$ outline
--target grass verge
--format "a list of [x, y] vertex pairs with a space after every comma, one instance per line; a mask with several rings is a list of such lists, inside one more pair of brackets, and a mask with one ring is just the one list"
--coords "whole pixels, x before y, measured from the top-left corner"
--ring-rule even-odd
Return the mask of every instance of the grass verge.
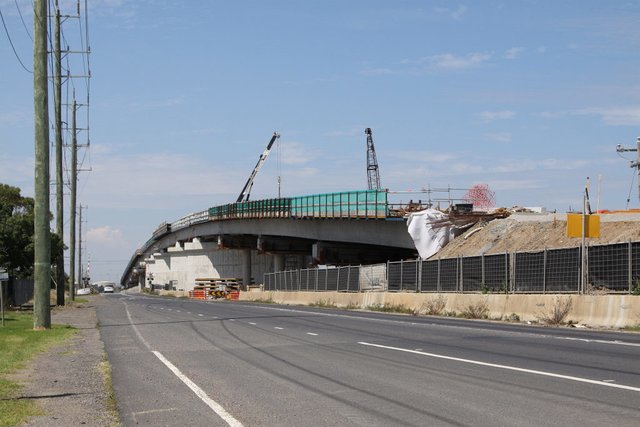
[[33, 400], [20, 397], [21, 386], [17, 383], [7, 379], [7, 375], [23, 368], [32, 357], [52, 345], [64, 340], [73, 334], [75, 330], [69, 326], [55, 325], [50, 330], [40, 331], [33, 331], [33, 317], [31, 313], [8, 313], [5, 318], [5, 326], [0, 328], [0, 385], [0, 427], [17, 425], [31, 417], [42, 414]]
[[118, 414], [117, 403], [115, 397], [115, 393], [113, 388], [112, 377], [112, 373], [111, 366], [108, 360], [106, 352], [103, 355], [103, 360], [100, 362], [99, 369], [102, 375], [103, 381], [104, 386], [107, 394], [107, 409], [116, 420], [118, 418]]

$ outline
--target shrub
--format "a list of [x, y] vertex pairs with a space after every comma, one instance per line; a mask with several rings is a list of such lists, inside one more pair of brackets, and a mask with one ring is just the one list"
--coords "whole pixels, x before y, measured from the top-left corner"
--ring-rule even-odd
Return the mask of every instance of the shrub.
[[485, 301], [479, 301], [469, 305], [462, 311], [462, 316], [468, 319], [487, 319], [489, 314], [489, 307]]
[[563, 324], [570, 311], [572, 307], [572, 300], [571, 296], [567, 297], [556, 296], [554, 300], [553, 305], [548, 309], [543, 312], [539, 317], [540, 320], [545, 323], [551, 325], [555, 325], [555, 326]]
[[422, 304], [421, 310], [427, 315], [433, 315], [437, 316], [442, 315], [446, 307], [447, 299], [444, 295], [439, 295], [435, 297], [428, 300]]

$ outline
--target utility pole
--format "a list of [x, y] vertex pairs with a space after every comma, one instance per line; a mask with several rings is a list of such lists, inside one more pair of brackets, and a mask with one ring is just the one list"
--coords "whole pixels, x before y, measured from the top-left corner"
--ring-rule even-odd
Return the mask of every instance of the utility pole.
[[[56, 232], [60, 239], [64, 240], [63, 193], [64, 189], [63, 176], [62, 120], [61, 105], [61, 88], [62, 84], [60, 28], [60, 13], [58, 0], [56, 0], [55, 5], [54, 28], [54, 58], [55, 70], [54, 93], [55, 129], [55, 151], [56, 173]], [[64, 306], [65, 300], [64, 250], [61, 246], [58, 256], [56, 267], [56, 302], [58, 306]]]
[[620, 153], [625, 152], [637, 152], [637, 158], [635, 162], [633, 161], [631, 162], [630, 167], [638, 169], [638, 188], [639, 200], [640, 198], [640, 137], [638, 137], [636, 141], [638, 147], [634, 148], [626, 148], [621, 145], [620, 144], [616, 146], [616, 151]]
[[48, 85], [47, 54], [47, 0], [34, 0], [34, 45], [33, 49], [34, 101], [35, 169], [34, 191], [35, 195], [34, 214], [34, 330], [40, 330], [51, 329], [51, 319], [49, 295], [51, 286], [50, 275], [51, 271], [50, 258], [50, 251], [49, 198], [50, 194], [49, 153]]
[[83, 276], [82, 259], [82, 213], [83, 207], [81, 203], [79, 206], [79, 224], [78, 231], [79, 229], [78, 236], [78, 284], [79, 288], [84, 288]]
[[76, 106], [75, 93], [72, 104], [72, 134], [71, 157], [71, 183], [70, 206], [70, 235], [69, 239], [70, 247], [70, 263], [69, 267], [70, 283], [70, 296], [72, 301], [75, 301], [75, 267], [76, 219], [76, 198], [77, 176], [77, 142], [76, 119]]

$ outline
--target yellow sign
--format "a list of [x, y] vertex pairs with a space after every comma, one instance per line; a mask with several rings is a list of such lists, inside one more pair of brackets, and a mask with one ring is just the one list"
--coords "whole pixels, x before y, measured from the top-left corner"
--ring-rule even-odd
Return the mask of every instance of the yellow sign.
[[567, 237], [583, 237], [583, 219], [584, 221], [584, 237], [589, 238], [600, 238], [600, 216], [592, 214], [593, 215], [571, 214], [567, 213]]

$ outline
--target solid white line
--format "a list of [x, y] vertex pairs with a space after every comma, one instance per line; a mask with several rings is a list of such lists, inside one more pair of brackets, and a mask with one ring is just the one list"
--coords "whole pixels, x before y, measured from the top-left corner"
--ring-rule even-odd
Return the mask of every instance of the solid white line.
[[209, 397], [199, 386], [194, 383], [158, 351], [153, 351], [153, 354], [159, 359], [184, 383], [206, 404], [231, 427], [243, 427], [242, 423], [235, 418], [230, 414], [219, 404]]
[[319, 334], [315, 333], [307, 332], [307, 335], [316, 336]]
[[620, 345], [627, 346], [640, 347], [640, 343], [633, 343], [616, 340], [617, 341], [613, 341], [594, 339], [579, 338], [569, 337], [553, 337], [557, 339], [576, 341], [580, 341], [588, 343], [594, 342], [595, 343], [605, 344]]
[[133, 321], [126, 302], [123, 302], [128, 319], [134, 331], [142, 343], [157, 357], [181, 380], [206, 404], [231, 427], [244, 427], [241, 423], [226, 411], [223, 407], [213, 400], [198, 386], [187, 377], [158, 351], [152, 350], [150, 345], [144, 338]]
[[393, 350], [422, 355], [430, 357], [478, 365], [526, 373], [563, 379], [580, 382], [616, 388], [639, 392], [640, 392], [640, 388], [617, 384], [577, 377], [558, 374], [542, 371], [533, 370], [504, 365], [495, 364], [448, 356], [414, 350], [388, 346], [364, 342], [358, 342], [358, 344], [374, 347]]

